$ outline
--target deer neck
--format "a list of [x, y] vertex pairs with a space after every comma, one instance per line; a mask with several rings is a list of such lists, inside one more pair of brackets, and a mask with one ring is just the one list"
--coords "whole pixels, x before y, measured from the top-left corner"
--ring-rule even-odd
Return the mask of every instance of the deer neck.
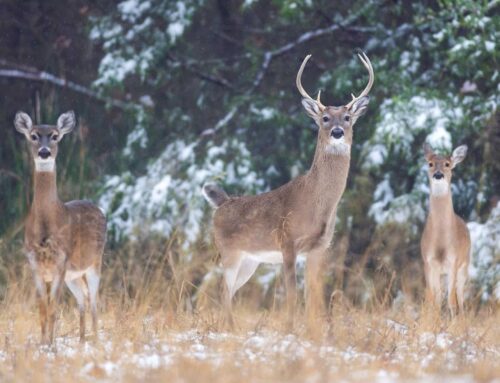
[[430, 195], [430, 202], [429, 217], [432, 223], [437, 225], [440, 227], [448, 227], [444, 224], [451, 222], [454, 215], [454, 209], [453, 207], [451, 191], [446, 192], [448, 193], [442, 195], [436, 196]]
[[54, 207], [60, 206], [62, 204], [58, 197], [57, 190], [56, 171], [54, 167], [53, 171], [34, 171], [34, 191], [32, 209], [39, 212], [46, 212], [53, 211]]
[[316, 195], [315, 201], [323, 201], [322, 205], [325, 205], [332, 209], [335, 207], [344, 191], [346, 184], [349, 171], [350, 161], [350, 153], [341, 155], [328, 152], [319, 140], [317, 145], [313, 162], [309, 171], [306, 176], [308, 184], [311, 188], [310, 192]]

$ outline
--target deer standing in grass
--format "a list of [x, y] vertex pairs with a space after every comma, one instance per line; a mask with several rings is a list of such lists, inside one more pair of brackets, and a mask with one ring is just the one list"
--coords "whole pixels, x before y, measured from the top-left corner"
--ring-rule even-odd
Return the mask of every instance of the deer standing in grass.
[[89, 201], [77, 200], [65, 203], [59, 199], [57, 191], [55, 163], [58, 151], [58, 144], [64, 136], [73, 130], [76, 124], [74, 113], [70, 111], [61, 115], [57, 121], [57, 125], [33, 125], [31, 118], [26, 113], [20, 112], [16, 114], [14, 123], [16, 130], [26, 137], [34, 164], [34, 191], [32, 204], [25, 225], [25, 252], [33, 274], [36, 290], [40, 316], [42, 342], [52, 344], [54, 337], [54, 328], [56, 317], [56, 310], [64, 281], [75, 297], [78, 305], [80, 317], [80, 341], [84, 341], [85, 331], [85, 302], [88, 298], [90, 303], [94, 336], [97, 337], [97, 304], [102, 256], [106, 238], [106, 219], [100, 209]]
[[421, 253], [423, 258], [427, 289], [427, 300], [437, 308], [441, 308], [441, 275], [447, 274], [448, 284], [448, 306], [452, 316], [456, 315], [457, 309], [457, 299], [460, 313], [463, 313], [464, 305], [464, 292], [468, 274], [469, 256], [471, 244], [469, 232], [465, 222], [454, 212], [451, 191], [452, 169], [465, 158], [467, 151], [467, 146], [463, 145], [456, 148], [450, 156], [442, 156], [434, 153], [432, 149], [428, 144], [424, 144], [425, 159], [428, 163], [428, 175], [430, 183], [430, 208], [421, 240]]
[[365, 113], [369, 100], [368, 94], [374, 81], [374, 72], [368, 57], [363, 53], [359, 57], [369, 74], [368, 84], [360, 95], [344, 106], [325, 106], [320, 102], [320, 92], [316, 100], [310, 97], [301, 85], [301, 76], [310, 55], [305, 58], [296, 76], [296, 85], [303, 98], [302, 103], [307, 113], [319, 127], [314, 158], [309, 171], [275, 190], [254, 196], [229, 197], [218, 185], [208, 184], [203, 187], [203, 195], [215, 209], [213, 220], [215, 243], [221, 255], [225, 284], [225, 305], [228, 322], [232, 325], [231, 303], [235, 292], [248, 281], [260, 263], [283, 263], [289, 326], [293, 323], [293, 317], [296, 300], [296, 278], [295, 263], [298, 254], [307, 254], [306, 273], [306, 310], [309, 320], [323, 314], [323, 272], [325, 256], [333, 236], [337, 206], [346, 186], [349, 169], [354, 124], [361, 115]]

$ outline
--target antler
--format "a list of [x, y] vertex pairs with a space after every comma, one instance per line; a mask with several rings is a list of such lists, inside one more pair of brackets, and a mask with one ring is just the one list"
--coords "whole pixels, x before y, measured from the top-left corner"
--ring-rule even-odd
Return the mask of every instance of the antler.
[[358, 56], [369, 73], [369, 80], [367, 85], [360, 95], [357, 97], [352, 94], [351, 95], [353, 99], [346, 105], [347, 110], [348, 109], [359, 99], [367, 95], [371, 89], [374, 81], [374, 73], [373, 68], [369, 59], [364, 52], [361, 51], [361, 54], [358, 53]]
[[325, 109], [326, 107], [321, 103], [320, 99], [321, 91], [318, 92], [318, 95], [316, 100], [309, 96], [307, 92], [304, 89], [301, 83], [301, 77], [304, 69], [308, 60], [310, 59], [311, 55], [309, 55], [311, 54], [307, 55], [303, 61], [297, 74], [296, 81], [296, 85], [300, 93], [304, 98], [309, 99], [317, 103], [317, 104], [321, 110]]

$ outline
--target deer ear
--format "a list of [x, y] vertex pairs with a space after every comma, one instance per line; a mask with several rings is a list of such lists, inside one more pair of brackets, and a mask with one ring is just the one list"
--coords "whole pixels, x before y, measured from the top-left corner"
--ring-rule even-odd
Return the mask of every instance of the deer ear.
[[316, 101], [311, 99], [303, 98], [302, 100], [302, 104], [304, 107], [308, 115], [315, 120], [318, 121], [319, 118], [321, 113], [321, 109]]
[[465, 159], [467, 152], [468, 148], [466, 145], [462, 145], [458, 147], [453, 151], [451, 159], [452, 163], [452, 169], [459, 163], [463, 161]]
[[354, 125], [358, 118], [366, 113], [368, 104], [369, 104], [369, 96], [363, 96], [355, 101], [349, 110], [351, 114], [352, 118], [352, 124]]
[[427, 161], [430, 161], [431, 158], [434, 154], [433, 150], [430, 145], [426, 142], [423, 144], [424, 156]]
[[27, 136], [28, 136], [30, 131], [31, 131], [33, 124], [31, 119], [27, 113], [20, 111], [16, 114], [14, 121], [14, 124], [17, 131]]
[[73, 111], [69, 111], [65, 113], [64, 113], [58, 118], [57, 122], [57, 126], [59, 130], [61, 135], [64, 135], [71, 132], [74, 128], [76, 124], [76, 119]]

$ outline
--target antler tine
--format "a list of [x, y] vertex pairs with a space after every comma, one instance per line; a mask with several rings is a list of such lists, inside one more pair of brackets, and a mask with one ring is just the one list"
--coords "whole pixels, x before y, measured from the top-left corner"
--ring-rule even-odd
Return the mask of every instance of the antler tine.
[[353, 93], [352, 95], [353, 99], [345, 106], [349, 109], [353, 105], [355, 101], [362, 97], [367, 96], [370, 91], [373, 85], [374, 81], [374, 71], [371, 63], [369, 59], [363, 51], [360, 55], [358, 52], [358, 56], [361, 61], [369, 73], [369, 80], [367, 85], [360, 95], [356, 97]]
[[320, 100], [321, 92], [321, 90], [319, 90], [318, 93], [316, 101], [317, 101], [318, 105], [323, 106], [323, 105]]
[[303, 97], [311, 100], [316, 102], [320, 108], [321, 109], [325, 109], [325, 106], [321, 103], [320, 98], [321, 90], [318, 94], [317, 100], [315, 100], [306, 92], [301, 83], [301, 77], [304, 69], [307, 63], [311, 56], [309, 53], [304, 59], [301, 65], [297, 74], [296, 81], [296, 85], [300, 93]]

